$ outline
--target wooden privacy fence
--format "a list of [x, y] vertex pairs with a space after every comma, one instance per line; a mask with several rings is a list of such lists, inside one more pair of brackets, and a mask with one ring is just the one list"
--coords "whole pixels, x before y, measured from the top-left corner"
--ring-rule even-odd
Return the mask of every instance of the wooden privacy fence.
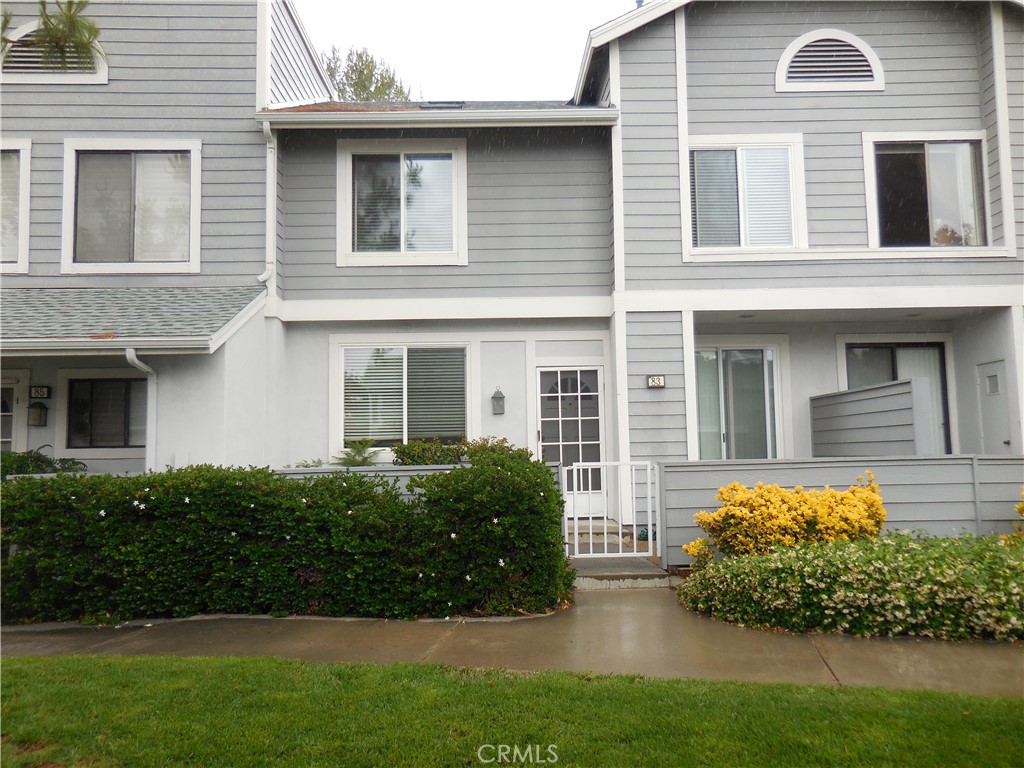
[[1024, 472], [1024, 457], [1006, 457], [959, 455], [930, 457], [873, 457], [776, 461], [730, 461], [663, 463], [659, 465], [659, 539], [664, 540], [663, 565], [678, 565], [690, 562], [680, 547], [705, 533], [693, 523], [694, 514], [702, 510], [711, 511], [719, 506], [715, 498], [718, 488], [735, 481], [752, 487], [759, 481], [767, 485], [846, 488], [868, 469], [874, 472], [888, 513], [886, 530], [923, 530], [940, 536], [961, 533], [1005, 533], [1012, 530], [1014, 520], [1020, 520], [1013, 507], [1020, 501]]

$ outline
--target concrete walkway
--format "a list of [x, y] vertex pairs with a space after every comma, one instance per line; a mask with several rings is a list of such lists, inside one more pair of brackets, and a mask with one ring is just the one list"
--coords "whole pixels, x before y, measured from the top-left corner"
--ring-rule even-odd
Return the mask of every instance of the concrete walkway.
[[874, 639], [824, 635], [797, 635], [743, 629], [692, 614], [678, 605], [671, 588], [577, 591], [575, 606], [551, 616], [519, 619], [399, 621], [363, 619], [284, 618], [222, 616], [133, 623], [120, 627], [88, 627], [77, 624], [54, 624], [4, 628], [0, 636], [3, 657], [54, 654], [267, 655], [335, 662], [421, 662], [457, 666], [631, 674], [658, 677], [928, 689], [986, 695], [1024, 697], [1024, 645], [984, 641], [950, 642], [908, 638]]

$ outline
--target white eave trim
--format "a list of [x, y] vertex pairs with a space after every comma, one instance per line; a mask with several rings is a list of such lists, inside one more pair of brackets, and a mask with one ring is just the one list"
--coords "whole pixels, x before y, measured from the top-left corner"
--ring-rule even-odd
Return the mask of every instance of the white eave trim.
[[280, 113], [273, 111], [259, 111], [256, 116], [257, 120], [269, 124], [271, 128], [380, 128], [413, 126], [436, 127], [514, 127], [539, 126], [543, 127], [610, 126], [618, 122], [619, 110], [611, 108], [588, 107], [582, 108], [527, 110], [413, 110], [389, 112], [314, 112]]
[[659, 18], [664, 15], [692, 2], [692, 0], [653, 0], [589, 32], [574, 94], [573, 103], [579, 103], [586, 77], [594, 51], [603, 46]]
[[125, 336], [99, 339], [77, 337], [59, 338], [33, 338], [21, 339], [17, 338], [3, 339], [3, 350], [5, 354], [18, 354], [27, 355], [50, 354], [74, 355], [89, 354], [116, 354], [123, 355], [126, 348], [133, 348], [137, 351], [150, 353], [159, 352], [177, 353], [208, 354], [212, 352], [212, 337], [129, 337]]

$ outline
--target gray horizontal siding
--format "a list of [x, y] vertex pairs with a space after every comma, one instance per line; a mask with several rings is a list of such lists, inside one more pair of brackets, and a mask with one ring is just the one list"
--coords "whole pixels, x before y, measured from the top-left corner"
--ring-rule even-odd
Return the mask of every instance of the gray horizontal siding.
[[280, 153], [283, 181], [280, 280], [285, 299], [351, 299], [379, 297], [608, 295], [611, 284], [611, 189], [607, 131], [578, 129], [546, 132], [540, 142], [534, 131], [468, 131], [467, 153], [469, 266], [463, 267], [337, 267], [336, 134], [295, 132], [284, 135]]
[[[93, 3], [85, 13], [98, 24], [109, 71], [108, 84], [67, 86], [4, 84], [0, 110], [5, 138], [32, 138], [30, 276], [5, 276], [5, 285], [119, 285], [141, 280], [151, 284], [195, 284], [196, 277], [60, 276], [60, 258], [63, 181], [63, 141], [67, 138], [170, 138], [202, 141], [201, 261], [203, 281], [213, 284], [250, 283], [263, 270], [265, 234], [265, 142], [254, 120], [256, 88], [256, 2], [155, 2]], [[15, 27], [38, 17], [36, 3], [4, 3], [13, 12]]]
[[311, 57], [298, 26], [297, 20], [293, 18], [285, 2], [275, 0], [271, 7], [272, 20], [270, 38], [270, 104], [323, 100], [335, 96], [326, 90], [317, 71], [319, 65]]
[[937, 535], [951, 535], [963, 532], [973, 533], [1008, 532], [1017, 516], [1013, 508], [1020, 498], [1020, 481], [1024, 474], [1024, 457], [949, 456], [945, 457], [900, 457], [861, 459], [831, 459], [781, 462], [700, 462], [661, 465], [660, 480], [663, 526], [666, 531], [666, 551], [669, 565], [686, 564], [690, 559], [682, 553], [680, 547], [705, 533], [693, 523], [693, 515], [702, 510], [713, 511], [718, 505], [715, 497], [718, 488], [735, 481], [751, 486], [759, 482], [791, 486], [847, 488], [869, 467], [876, 476], [888, 514], [886, 530], [924, 530]]
[[[872, 3], [840, 2], [816, 5], [812, 14], [805, 4], [695, 4], [687, 14], [688, 92], [689, 129], [692, 134], [766, 133], [804, 133], [809, 244], [813, 247], [867, 245], [867, 212], [864, 200], [861, 131], [955, 130], [983, 128], [979, 30], [987, 26], [986, 7], [931, 3]], [[793, 40], [806, 32], [827, 27], [839, 28], [861, 37], [880, 56], [887, 84], [884, 92], [775, 93], [774, 74], [780, 55]], [[821, 149], [839, 131], [845, 142], [826, 156]], [[839, 215], [829, 215], [833, 201], [853, 197], [860, 201], [854, 207], [838, 201]], [[834, 172], [837, 161], [858, 172], [839, 178]], [[997, 201], [992, 213], [1001, 212]]]
[[[644, 313], [634, 312], [627, 315], [627, 362], [630, 456], [635, 460], [660, 460], [670, 457], [686, 457], [684, 357], [682, 338], [682, 320], [680, 312], [658, 312]], [[666, 388], [647, 389], [647, 375], [665, 375]]]
[[912, 455], [919, 453], [915, 433], [915, 421], [923, 416], [915, 413], [914, 395], [911, 380], [903, 380], [879, 386], [815, 396], [810, 399], [812, 424], [812, 455], [816, 457], [883, 456]]
[[[866, 249], [868, 212], [866, 207], [862, 132], [933, 130], [994, 130], [993, 82], [990, 50], [986, 51], [989, 23], [986, 4], [833, 2], [810, 7], [804, 3], [695, 3], [686, 8], [688, 135], [797, 133], [803, 135], [808, 236], [810, 248]], [[673, 16], [669, 15], [621, 39], [621, 78], [627, 268], [627, 288], [689, 288], [680, 273], [699, 280], [719, 278], [714, 269], [696, 276], [692, 264], [680, 269], [681, 234], [679, 220], [679, 175], [687, 170], [678, 160]], [[843, 29], [863, 38], [881, 58], [887, 83], [884, 92], [775, 93], [775, 66], [786, 47], [801, 34], [826, 26]], [[1020, 158], [1024, 112], [1024, 59], [1019, 8], [1006, 8], [1007, 44], [1011, 102], [1016, 104], [1014, 153], [1018, 194], [1024, 195], [1024, 158]], [[895, 276], [884, 254], [874, 262], [858, 258], [849, 265], [811, 265], [809, 279], [835, 280], [855, 271], [868, 284], [884, 284]], [[993, 244], [1001, 244], [1004, 205], [999, 193], [998, 146], [994, 141], [985, 160], [989, 173], [989, 212], [993, 225]], [[777, 262], [763, 257], [746, 262], [743, 271], [762, 286], [783, 285]], [[946, 269], [936, 264], [917, 262], [923, 284], [941, 283]], [[958, 271], [986, 270], [974, 261], [957, 264]]]
[[[681, 192], [679, 172], [678, 119], [674, 16], [669, 14], [620, 39], [620, 89], [622, 124], [623, 203], [627, 277], [632, 279], [635, 270], [645, 277], [649, 274], [641, 265], [652, 263], [658, 266], [652, 273], [660, 273], [678, 266], [681, 249]], [[664, 254], [674, 254], [676, 259], [666, 259]]]
[[683, 268], [665, 269], [666, 265], [679, 264], [671, 261], [673, 250], [649, 253], [643, 260], [631, 257], [635, 271], [627, 277], [627, 287], [633, 289], [719, 289], [723, 287], [740, 289], [799, 288], [829, 288], [834, 291], [822, 297], [827, 306], [841, 306], [844, 296], [836, 287], [884, 287], [896, 284], [944, 287], [969, 286], [1020, 286], [1020, 261], [1003, 258], [958, 257], [946, 255], [910, 259], [884, 258], [833, 259], [765, 262], [764, 258], [745, 261], [714, 263], [689, 263]]

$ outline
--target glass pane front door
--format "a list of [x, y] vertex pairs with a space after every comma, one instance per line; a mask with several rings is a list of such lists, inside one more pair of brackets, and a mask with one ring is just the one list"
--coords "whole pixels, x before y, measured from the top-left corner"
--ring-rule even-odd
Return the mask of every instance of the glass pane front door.
[[[539, 375], [539, 408], [541, 457], [546, 462], [559, 462], [564, 469], [579, 462], [597, 462], [602, 461], [600, 418], [601, 397], [600, 374], [599, 369], [569, 369], [565, 370], [540, 370]], [[601, 470], [591, 468], [579, 475], [580, 488], [569, 487], [565, 490], [598, 491], [602, 488]], [[572, 487], [574, 473], [570, 473], [569, 483]]]

